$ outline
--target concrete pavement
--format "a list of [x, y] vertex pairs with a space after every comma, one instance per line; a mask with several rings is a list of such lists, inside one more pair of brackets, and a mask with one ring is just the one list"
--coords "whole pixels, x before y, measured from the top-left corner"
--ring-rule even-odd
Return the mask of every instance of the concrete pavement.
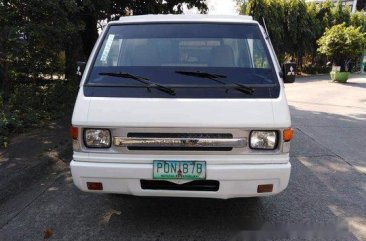
[[305, 78], [300, 78], [293, 84], [286, 85], [286, 93], [291, 109], [292, 119], [295, 126], [335, 154], [347, 161], [360, 171], [366, 174], [366, 150], [365, 146], [366, 138], [366, 75], [352, 75], [348, 82], [344, 84], [331, 82], [328, 76]]
[[[286, 85], [286, 93], [291, 110], [292, 120], [295, 128], [316, 143], [331, 156], [336, 158], [340, 163], [333, 161], [326, 162], [323, 154], [320, 158], [316, 158], [317, 154], [315, 152], [313, 159], [319, 159], [314, 162], [306, 160], [303, 156], [299, 160], [307, 167], [313, 170], [324, 183], [327, 179], [327, 183], [345, 199], [344, 202], [348, 206], [356, 205], [357, 195], [359, 195], [359, 211], [352, 216], [346, 211], [330, 206], [328, 207], [335, 213], [340, 214], [347, 223], [354, 228], [360, 240], [366, 240], [366, 166], [366, 74], [352, 74], [347, 83], [340, 83], [332, 82], [328, 75], [324, 76], [317, 76], [297, 79], [296, 83], [290, 85]], [[355, 169], [355, 173], [361, 174], [358, 184], [350, 182], [348, 172]], [[319, 173], [331, 172], [332, 169], [335, 174], [327, 177]], [[301, 148], [293, 148], [292, 153], [301, 152]], [[319, 163], [326, 163], [326, 166], [319, 165]], [[355, 193], [349, 191], [354, 189]]]

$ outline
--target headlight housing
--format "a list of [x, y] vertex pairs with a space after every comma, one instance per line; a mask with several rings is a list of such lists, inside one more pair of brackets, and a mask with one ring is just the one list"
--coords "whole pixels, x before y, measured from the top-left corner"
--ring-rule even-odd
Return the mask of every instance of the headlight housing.
[[111, 137], [110, 130], [106, 129], [84, 129], [84, 143], [86, 147], [91, 148], [109, 148], [111, 145]]
[[273, 150], [277, 147], [278, 137], [278, 132], [276, 131], [259, 131], [255, 130], [257, 131], [251, 131], [250, 136], [250, 147], [251, 149], [268, 150]]

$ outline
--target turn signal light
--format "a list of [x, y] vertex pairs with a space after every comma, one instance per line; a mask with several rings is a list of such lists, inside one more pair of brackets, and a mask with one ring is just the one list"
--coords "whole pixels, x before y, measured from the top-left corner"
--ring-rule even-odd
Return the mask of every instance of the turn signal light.
[[87, 186], [88, 190], [103, 190], [103, 186], [102, 183], [98, 182], [87, 182]]
[[257, 193], [265, 193], [272, 192], [273, 190], [273, 184], [266, 184], [262, 185], [258, 185], [257, 189]]
[[73, 140], [77, 140], [78, 138], [78, 128], [76, 127], [71, 127], [70, 130], [70, 134]]
[[288, 128], [284, 130], [283, 133], [283, 139], [285, 142], [289, 142], [293, 137], [293, 134], [294, 132], [292, 128]]

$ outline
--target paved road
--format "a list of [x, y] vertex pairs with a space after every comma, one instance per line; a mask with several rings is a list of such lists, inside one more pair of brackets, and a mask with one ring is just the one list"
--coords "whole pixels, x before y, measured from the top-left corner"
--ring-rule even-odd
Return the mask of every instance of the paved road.
[[44, 230], [52, 229], [52, 234], [49, 240], [208, 240], [266, 240], [317, 240], [366, 240], [366, 149], [364, 144], [366, 137], [366, 77], [357, 76], [347, 85], [331, 83], [324, 77], [302, 78], [296, 83], [286, 87], [296, 134], [292, 145], [291, 160], [293, 167], [289, 187], [282, 193], [273, 197], [225, 200], [162, 198], [146, 198], [112, 195], [96, 195], [80, 192], [73, 185], [68, 169], [55, 171], [35, 182], [30, 184], [28, 189], [15, 196], [0, 206], [0, 240], [42, 240]]

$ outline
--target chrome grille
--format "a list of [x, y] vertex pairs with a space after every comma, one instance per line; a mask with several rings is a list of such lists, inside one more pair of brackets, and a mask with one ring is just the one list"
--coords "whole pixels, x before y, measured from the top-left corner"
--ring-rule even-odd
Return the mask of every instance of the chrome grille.
[[234, 148], [245, 147], [248, 141], [244, 138], [233, 138], [233, 135], [229, 133], [157, 133], [135, 132], [129, 132], [126, 137], [114, 137], [114, 145], [118, 147], [125, 147], [129, 150], [144, 150], [177, 151], [230, 151]]

